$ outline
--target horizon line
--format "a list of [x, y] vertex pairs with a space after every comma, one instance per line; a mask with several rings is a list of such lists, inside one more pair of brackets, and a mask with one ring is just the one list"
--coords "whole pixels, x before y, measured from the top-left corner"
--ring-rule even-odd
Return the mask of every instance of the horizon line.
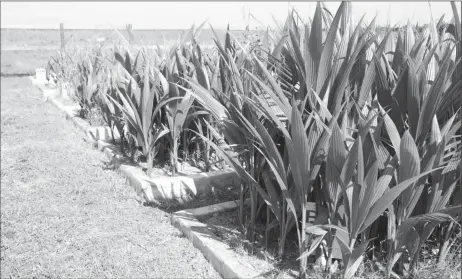
[[[188, 30], [191, 28], [186, 28], [182, 29], [174, 28], [171, 29], [167, 28], [137, 28], [135, 29], [130, 29], [133, 31], [181, 31]], [[59, 28], [39, 28], [17, 27], [5, 27], [7, 28], [2, 27], [0, 30], [55, 30], [59, 31], [61, 29]], [[116, 30], [128, 30], [125, 28], [65, 28], [62, 30], [106, 30], [110, 31], [115, 29]], [[226, 31], [228, 29], [224, 28], [214, 28], [214, 30]], [[244, 29], [231, 29], [228, 31], [247, 31]], [[210, 28], [202, 28], [202, 30], [213, 30]], [[250, 32], [253, 29], [249, 29]]]

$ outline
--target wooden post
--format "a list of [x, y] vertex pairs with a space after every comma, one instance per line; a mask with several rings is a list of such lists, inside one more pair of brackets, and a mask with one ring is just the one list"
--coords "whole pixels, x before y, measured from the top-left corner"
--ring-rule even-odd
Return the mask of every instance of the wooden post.
[[130, 44], [134, 43], [132, 41], [132, 24], [127, 24], [126, 26], [128, 33], [129, 42]]
[[64, 30], [64, 24], [62, 23], [60, 23], [60, 29], [61, 45], [61, 51], [64, 51], [65, 49], [65, 45]]

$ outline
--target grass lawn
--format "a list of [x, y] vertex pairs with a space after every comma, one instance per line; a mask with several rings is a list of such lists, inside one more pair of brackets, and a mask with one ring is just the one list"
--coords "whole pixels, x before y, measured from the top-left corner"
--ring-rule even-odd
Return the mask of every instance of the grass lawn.
[[[35, 68], [45, 67], [51, 56], [56, 56], [57, 51], [60, 47], [60, 29], [54, 30], [2, 29], [0, 31], [2, 39], [1, 64], [1, 76], [35, 74]], [[111, 46], [120, 38], [114, 30], [65, 30], [65, 36], [68, 46], [82, 45], [91, 46], [96, 45], [96, 39], [103, 37], [106, 39], [106, 44]], [[177, 42], [182, 33], [189, 30], [133, 30], [138, 44], [158, 45], [163, 45], [164, 41], [168, 43], [172, 43]], [[204, 29], [201, 33], [200, 40], [202, 45], [213, 45], [213, 32], [209, 29]], [[243, 40], [243, 31], [230, 31], [238, 40]], [[220, 40], [224, 40], [225, 32], [222, 30], [216, 30]], [[124, 30], [120, 30], [122, 35], [128, 38], [128, 33]]]
[[39, 91], [33, 88], [28, 78], [1, 78], [1, 264], [2, 278], [19, 277], [40, 277], [87, 278], [92, 277], [129, 278], [155, 277], [172, 278], [215, 278], [219, 276], [198, 250], [170, 224], [170, 215], [160, 210], [139, 205], [134, 192], [119, 173], [105, 169], [102, 153], [92, 148], [90, 144], [85, 142], [83, 132], [72, 126], [56, 108], [44, 101]]
[[39, 49], [35, 50], [1, 50], [1, 76], [16, 75], [24, 75], [26, 74], [35, 75], [35, 70], [38, 68], [45, 67], [52, 56], [56, 56], [57, 52], [56, 50], [50, 50]]

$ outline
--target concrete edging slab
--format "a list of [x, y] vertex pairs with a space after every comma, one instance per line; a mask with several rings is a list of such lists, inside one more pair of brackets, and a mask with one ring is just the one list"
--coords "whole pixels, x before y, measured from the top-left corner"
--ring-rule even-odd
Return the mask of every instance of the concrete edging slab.
[[224, 243], [211, 231], [207, 225], [199, 221], [197, 217], [223, 212], [237, 208], [239, 205], [239, 201], [231, 201], [194, 209], [178, 211], [173, 214], [171, 220], [172, 224], [182, 232], [193, 244], [197, 248], [202, 252], [204, 256], [212, 265], [223, 278], [264, 278], [259, 272], [247, 266], [238, 260], [236, 253], [232, 250], [230, 246]]
[[108, 158], [111, 162], [112, 167], [119, 169], [124, 176], [128, 179], [130, 184], [139, 196], [149, 203], [161, 200], [171, 200], [175, 199], [181, 201], [186, 198], [191, 194], [195, 195], [209, 191], [214, 188], [226, 187], [229, 186], [236, 187], [240, 184], [240, 180], [236, 172], [230, 169], [217, 171], [172, 177], [166, 176], [162, 176], [151, 178], [144, 172], [140, 166], [133, 164], [119, 152], [116, 146], [106, 141], [113, 138], [108, 133], [109, 127], [92, 127], [88, 122], [81, 118], [76, 114], [77, 106], [66, 106], [54, 97], [58, 94], [56, 89], [47, 88], [42, 84], [38, 84], [32, 76], [31, 78], [32, 83], [43, 92], [46, 99], [66, 114], [66, 118], [69, 119], [86, 134], [90, 141], [97, 146], [98, 150], [102, 151]]

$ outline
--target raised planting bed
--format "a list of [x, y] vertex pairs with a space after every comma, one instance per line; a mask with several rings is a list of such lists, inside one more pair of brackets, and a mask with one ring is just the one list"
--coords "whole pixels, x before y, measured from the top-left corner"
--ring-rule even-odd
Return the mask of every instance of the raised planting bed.
[[131, 161], [120, 152], [119, 147], [111, 143], [113, 141], [109, 127], [105, 126], [92, 126], [85, 119], [81, 118], [79, 113], [80, 107], [75, 104], [63, 103], [63, 98], [58, 87], [49, 87], [45, 82], [38, 82], [35, 78], [31, 78], [32, 82], [44, 93], [45, 99], [49, 101], [66, 114], [66, 117], [74, 122], [79, 128], [85, 132], [90, 141], [94, 143], [106, 156], [110, 162], [111, 167], [119, 169], [127, 178], [132, 186], [140, 197], [147, 203], [158, 203], [164, 201], [177, 201], [181, 203], [190, 202], [194, 199], [198, 198], [205, 194], [211, 193], [215, 196], [219, 196], [224, 199], [227, 195], [231, 199], [236, 196], [236, 189], [240, 184], [240, 180], [237, 174], [231, 169], [219, 170], [214, 170], [210, 172], [204, 172], [186, 164], [182, 170], [178, 172], [177, 176], [172, 177], [165, 168], [156, 167], [148, 176], [145, 163], [136, 163]]
[[296, 278], [297, 276], [295, 272], [289, 268], [281, 268], [271, 257], [271, 256], [263, 251], [256, 251], [253, 256], [245, 250], [246, 243], [240, 234], [236, 219], [239, 206], [239, 201], [231, 201], [199, 208], [184, 210], [176, 212], [172, 215], [172, 224], [176, 227], [203, 253], [206, 258], [223, 278]]
[[[270, 233], [265, 241], [264, 224], [256, 224], [256, 242], [252, 245], [244, 236], [245, 228], [241, 228], [239, 224], [239, 201], [237, 200], [203, 207], [178, 211], [172, 215], [172, 224], [180, 230], [204, 255], [212, 264], [219, 274], [224, 278], [298, 278], [299, 270], [297, 239], [296, 233], [289, 234], [286, 244], [286, 257], [281, 260], [277, 260], [278, 240]], [[321, 255], [320, 249], [315, 256], [309, 257], [308, 265], [314, 278], [323, 278], [323, 271], [318, 269], [316, 264], [325, 265], [316, 261], [324, 257], [315, 257]], [[341, 254], [338, 245], [334, 245], [333, 258], [335, 268], [337, 259], [341, 259]], [[310, 203], [312, 208], [309, 212], [309, 222], [315, 221], [314, 203]], [[248, 199], [244, 207], [244, 212], [250, 212], [249, 201]], [[264, 245], [267, 240], [268, 246]]]
[[212, 193], [219, 191], [223, 191], [228, 192], [229, 197], [237, 195], [235, 190], [240, 183], [239, 178], [235, 172], [230, 169], [207, 172], [201, 172], [199, 169], [189, 166], [185, 168], [174, 177], [170, 176], [168, 171], [164, 168], [154, 168], [152, 172], [149, 176], [146, 172], [145, 163], [134, 164], [133, 162], [129, 162], [128, 158], [124, 157], [120, 151], [119, 147], [105, 141], [99, 140], [97, 142], [98, 149], [104, 152], [113, 165], [117, 167], [126, 174], [137, 193], [145, 195], [145, 201], [150, 202], [165, 200], [176, 200], [182, 202], [187, 202], [203, 194]]

